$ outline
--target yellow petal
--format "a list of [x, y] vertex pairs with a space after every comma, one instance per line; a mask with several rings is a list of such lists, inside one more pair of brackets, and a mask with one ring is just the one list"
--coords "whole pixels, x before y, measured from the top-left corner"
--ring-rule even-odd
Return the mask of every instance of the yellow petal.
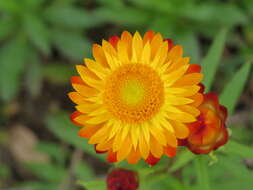
[[72, 92], [68, 93], [69, 98], [76, 104], [81, 104], [87, 102], [83, 99], [85, 98], [82, 96], [77, 92]]
[[133, 37], [132, 46], [132, 60], [133, 62], [137, 62], [141, 60], [141, 55], [143, 48], [143, 43], [142, 38], [138, 32], [136, 32]]
[[151, 133], [157, 141], [160, 144], [165, 146], [167, 144], [166, 139], [164, 135], [162, 130], [155, 126], [159, 125], [159, 123], [158, 123], [154, 126], [150, 126], [150, 131]]
[[130, 138], [128, 135], [125, 140], [123, 142], [120, 148], [117, 153], [117, 161], [121, 161], [126, 158], [129, 154], [131, 150], [132, 146], [130, 139]]
[[193, 100], [189, 98], [180, 97], [171, 95], [167, 95], [166, 98], [167, 103], [171, 105], [181, 105], [188, 104], [193, 102]]
[[79, 112], [84, 113], [88, 113], [93, 111], [101, 105], [95, 104], [85, 103], [87, 104], [80, 104], [76, 106], [76, 108]]
[[90, 59], [85, 58], [84, 61], [86, 64], [86, 65], [89, 69], [90, 70], [97, 75], [100, 79], [104, 79], [105, 77], [109, 75], [109, 70], [105, 68], [96, 62]]
[[156, 158], [160, 158], [163, 154], [163, 148], [161, 144], [157, 141], [156, 140], [151, 134], [150, 145], [150, 150], [154, 157], [155, 156]]
[[167, 118], [171, 120], [174, 120], [185, 123], [190, 123], [196, 121], [196, 118], [190, 114], [184, 112], [180, 113], [177, 113], [167, 112], [166, 115]]
[[198, 73], [190, 73], [192, 74], [187, 74], [185, 75], [176, 82], [175, 83], [174, 85], [177, 86], [185, 86], [192, 85], [200, 83], [201, 79], [202, 81], [203, 75], [204, 74]]
[[142, 63], [149, 64], [151, 55], [151, 51], [150, 44], [151, 43], [147, 42], [144, 47], [142, 52], [141, 61]]
[[197, 85], [193, 85], [193, 86], [175, 87], [170, 87], [166, 89], [166, 92], [177, 95], [178, 96], [182, 96], [187, 97], [192, 96], [198, 92], [200, 88], [201, 87]]
[[93, 46], [92, 53], [93, 51], [93, 56], [98, 63], [105, 67], [106, 67], [110, 66], [108, 65], [105, 57], [104, 52], [101, 46], [97, 44], [94, 44]]
[[163, 76], [162, 77], [164, 81], [165, 87], [168, 87], [172, 85], [179, 79], [183, 76], [189, 67], [189, 63], [188, 65], [185, 65], [181, 67], [177, 70]]
[[97, 76], [89, 70], [88, 69], [87, 67], [81, 65], [77, 65], [76, 67], [78, 72], [83, 80], [84, 82], [93, 87], [99, 90], [103, 88], [103, 85]]
[[175, 131], [175, 136], [180, 139], [182, 139], [187, 138], [189, 134], [189, 130], [187, 126], [184, 124], [183, 123], [172, 120], [169, 121], [171, 122], [173, 127]]
[[92, 88], [85, 85], [77, 84], [72, 84], [73, 88], [81, 95], [85, 97], [90, 97], [96, 95], [98, 91], [97, 90]]
[[107, 113], [103, 113], [105, 114], [97, 115], [86, 121], [86, 122], [90, 124], [94, 124], [94, 125], [102, 123], [112, 118], [111, 117], [108, 113]]
[[161, 45], [162, 45], [163, 41], [162, 37], [160, 33], [158, 33], [152, 38], [151, 43], [151, 59], [155, 59], [154, 58], [157, 52]]
[[135, 148], [136, 149], [138, 142], [140, 134], [140, 126], [136, 125], [132, 125], [130, 131], [131, 129], [131, 137], [134, 149]]
[[167, 141], [168, 145], [172, 147], [177, 147], [177, 140], [175, 135], [173, 135], [175, 134], [168, 131], [167, 131], [163, 134], [165, 134]]
[[110, 127], [107, 125], [106, 125], [102, 127], [90, 138], [89, 143], [90, 144], [97, 144], [102, 142], [106, 140], [108, 136], [107, 135], [110, 131]]
[[130, 58], [132, 54], [132, 36], [129, 32], [125, 31], [124, 30], [121, 36], [121, 39], [124, 43], [126, 47], [128, 56]]
[[146, 159], [148, 157], [150, 150], [150, 146], [149, 142], [146, 142], [144, 137], [141, 133], [139, 139], [139, 150], [141, 155], [143, 159]]

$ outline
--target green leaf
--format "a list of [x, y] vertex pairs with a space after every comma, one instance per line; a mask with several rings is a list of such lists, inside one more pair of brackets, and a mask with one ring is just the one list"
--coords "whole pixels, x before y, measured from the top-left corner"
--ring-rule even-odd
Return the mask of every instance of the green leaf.
[[44, 15], [46, 19], [50, 22], [55, 25], [59, 25], [67, 28], [80, 29], [89, 27], [93, 27], [99, 23], [97, 19], [96, 20], [96, 15], [94, 15], [91, 13], [85, 11], [84, 9], [72, 7], [54, 6], [52, 6], [45, 10]]
[[9, 101], [13, 99], [17, 93], [19, 89], [20, 83], [20, 77], [25, 65], [26, 60], [27, 56], [27, 44], [25, 38], [21, 35], [19, 35], [4, 44], [0, 51], [0, 98], [4, 100], [5, 101]]
[[47, 182], [60, 183], [63, 178], [64, 178], [66, 174], [66, 170], [64, 168], [56, 166], [52, 164], [46, 163], [28, 163], [30, 164], [26, 164], [26, 167], [35, 175], [41, 179], [47, 181]]
[[249, 63], [247, 63], [243, 65], [238, 72], [236, 72], [232, 79], [225, 87], [220, 97], [220, 102], [227, 107], [230, 114], [232, 114], [234, 110], [236, 104], [240, 96], [248, 78], [250, 73], [251, 65], [253, 64]]
[[250, 147], [246, 145], [241, 144], [237, 142], [230, 140], [225, 146], [225, 147], [221, 150], [230, 154], [235, 154], [242, 157], [242, 158], [247, 159], [247, 158], [249, 159], [253, 159], [253, 147]]
[[63, 113], [54, 113], [56, 114], [51, 114], [47, 116], [46, 120], [47, 128], [56, 136], [63, 141], [72, 145], [80, 148], [86, 152], [87, 152], [94, 155], [98, 158], [102, 158], [103, 156], [100, 154], [96, 154], [94, 150], [93, 145], [88, 144], [86, 139], [84, 139], [78, 136], [78, 132], [79, 130], [77, 126], [75, 126], [71, 123], [69, 118], [67, 114]]
[[32, 15], [28, 14], [24, 14], [24, 27], [31, 41], [35, 46], [36, 47], [45, 54], [47, 55], [50, 54], [50, 44], [48, 27], [43, 23], [43, 21], [36, 17]]
[[0, 1], [0, 10], [2, 11], [6, 11], [8, 13], [12, 13], [20, 11], [20, 7], [18, 2], [14, 0], [8, 0], [6, 1]]
[[[9, 178], [11, 175], [11, 169], [7, 166], [9, 165], [3, 164], [0, 162], [0, 169], [1, 167], [0, 172], [0, 178], [4, 180], [7, 178]], [[0, 179], [0, 183], [1, 185], [1, 181]]]
[[54, 43], [56, 46], [63, 54], [71, 59], [80, 61], [81, 60], [86, 56], [90, 46], [90, 42], [80, 33], [72, 31], [68, 31], [63, 29], [56, 29], [52, 31], [52, 36]]
[[42, 141], [42, 142], [40, 141], [36, 148], [37, 148], [38, 151], [45, 153], [51, 157], [51, 158], [55, 159], [57, 164], [62, 165], [64, 165], [66, 160], [68, 151], [63, 147], [59, 144], [54, 143], [50, 142]]
[[208, 52], [208, 53], [200, 65], [202, 65], [203, 70], [202, 71], [204, 75], [204, 79], [203, 82], [205, 86], [207, 92], [209, 91], [213, 82], [216, 72], [218, 68], [218, 65], [220, 61], [224, 47], [226, 40], [227, 31], [224, 29], [220, 31], [220, 32], [216, 37], [211, 47]]
[[106, 190], [106, 185], [105, 180], [92, 180], [94, 181], [85, 182], [79, 181], [78, 184], [79, 184], [83, 187], [88, 190]]
[[86, 162], [82, 162], [75, 165], [75, 173], [78, 179], [79, 179], [83, 181], [89, 181], [95, 178], [95, 176], [94, 172], [89, 164], [85, 163]]
[[16, 189], [23, 190], [54, 190], [58, 189], [59, 185], [57, 184], [53, 184], [37, 181], [27, 181], [23, 183], [16, 186]]
[[12, 35], [13, 31], [15, 31], [15, 29], [16, 25], [15, 20], [14, 20], [10, 17], [6, 17], [8, 18], [4, 18], [0, 20], [0, 41], [3, 40], [8, 37]]
[[203, 155], [199, 155], [194, 161], [195, 166], [197, 174], [197, 182], [199, 189], [200, 190], [210, 190], [209, 178], [207, 168], [207, 164], [204, 159], [204, 156]]
[[148, 12], [140, 9], [138, 9], [131, 7], [116, 8], [110, 7], [112, 8], [104, 7], [100, 7], [102, 8], [98, 8], [93, 12], [102, 20], [100, 21], [107, 22], [112, 22], [120, 25], [127, 26], [132, 26], [139, 27], [148, 23], [151, 16], [150, 16]]
[[190, 162], [195, 158], [195, 155], [188, 150], [183, 150], [183, 151], [178, 154], [180, 155], [178, 155], [176, 160], [173, 164], [171, 168], [169, 170], [170, 172], [174, 172], [179, 169], [183, 167]]
[[39, 95], [42, 85], [42, 70], [41, 65], [39, 59], [39, 57], [36, 52], [34, 52], [30, 51], [30, 59], [29, 64], [27, 70], [27, 72], [25, 76], [26, 78], [26, 84], [27, 88], [32, 96], [34, 97]]

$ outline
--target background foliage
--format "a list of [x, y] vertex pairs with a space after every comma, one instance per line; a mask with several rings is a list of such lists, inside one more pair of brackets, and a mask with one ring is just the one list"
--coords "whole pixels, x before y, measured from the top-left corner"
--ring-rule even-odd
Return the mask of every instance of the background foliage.
[[155, 166], [151, 168], [142, 162], [136, 165], [130, 166], [123, 162], [115, 166], [130, 168], [139, 172], [141, 183], [140, 190], [158, 189], [187, 190], [207, 190], [216, 189], [223, 190], [251, 189], [253, 185], [253, 127], [253, 81], [251, 68], [253, 56], [253, 0], [92, 0], [0, 0], [0, 189], [7, 189], [16, 188], [22, 190], [53, 190], [57, 189], [76, 190], [80, 189], [97, 190], [105, 189], [104, 178], [109, 169], [115, 167], [104, 162], [103, 156], [95, 154], [92, 146], [87, 145], [84, 139], [80, 139], [76, 134], [78, 129], [70, 123], [68, 116], [74, 107], [65, 95], [71, 90], [68, 77], [75, 74], [74, 64], [81, 64], [83, 57], [90, 57], [90, 51], [91, 43], [100, 43], [103, 38], [119, 34], [123, 30], [144, 32], [150, 29], [162, 33], [165, 37], [173, 38], [175, 43], [184, 45], [184, 54], [191, 57], [191, 63], [202, 64], [205, 77], [204, 82], [207, 87], [207, 91], [211, 90], [220, 94], [221, 102], [229, 108], [230, 116], [227, 124], [230, 128], [231, 140], [227, 145], [210, 155], [197, 157], [184, 149], [180, 150], [177, 157], [173, 159], [164, 158]]

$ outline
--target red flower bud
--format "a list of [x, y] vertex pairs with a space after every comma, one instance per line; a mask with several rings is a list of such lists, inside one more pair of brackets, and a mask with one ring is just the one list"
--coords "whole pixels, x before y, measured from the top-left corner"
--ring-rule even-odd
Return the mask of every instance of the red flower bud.
[[137, 189], [139, 185], [139, 180], [138, 175], [136, 172], [129, 170], [118, 168], [119, 169], [115, 169], [110, 172], [107, 177], [107, 189], [110, 190], [137, 190]]
[[213, 150], [215, 150], [219, 147], [227, 143], [228, 139], [228, 132], [225, 123], [227, 116], [227, 111], [225, 107], [219, 104], [218, 97], [214, 93], [204, 94], [204, 99], [203, 103], [199, 106], [200, 114], [197, 121], [193, 123], [189, 124], [190, 134], [188, 138], [184, 140], [179, 143], [181, 145], [187, 146], [193, 153], [198, 154], [207, 154]]

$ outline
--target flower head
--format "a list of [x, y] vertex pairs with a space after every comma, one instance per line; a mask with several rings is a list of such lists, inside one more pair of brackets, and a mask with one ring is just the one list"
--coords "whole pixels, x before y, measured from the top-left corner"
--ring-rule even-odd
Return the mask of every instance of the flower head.
[[182, 141], [182, 144], [188, 147], [193, 153], [198, 154], [207, 154], [225, 144], [228, 140], [228, 131], [225, 124], [227, 117], [227, 111], [225, 107], [219, 104], [218, 98], [214, 93], [204, 94], [204, 101], [199, 107], [201, 113], [198, 118], [196, 122], [189, 124], [190, 134], [187, 139]]
[[108, 174], [107, 179], [107, 189], [110, 190], [135, 190], [137, 189], [139, 185], [139, 181], [138, 174], [135, 172], [130, 170], [122, 169], [114, 169]]
[[138, 31], [133, 35], [126, 31], [119, 37], [113, 36], [109, 41], [103, 40], [101, 46], [97, 44], [93, 45], [93, 55], [94, 59], [84, 59], [85, 65], [78, 65], [77, 70], [80, 76], [72, 77], [71, 81], [75, 92], [69, 93], [69, 97], [77, 104], [77, 111], [72, 114], [71, 118], [73, 122], [81, 127], [79, 136], [89, 139], [89, 144], [94, 144], [98, 153], [108, 152], [108, 161], [113, 162], [119, 161], [127, 159], [129, 163], [136, 163], [141, 157], [151, 165], [157, 162], [163, 154], [172, 157], [176, 154], [177, 143], [177, 139], [183, 139], [188, 137], [189, 131], [186, 125], [188, 123], [194, 122], [200, 113], [197, 108], [203, 100], [202, 93], [198, 93], [200, 88], [199, 83], [202, 78], [199, 65], [189, 64], [189, 58], [182, 56], [182, 47], [178, 45], [173, 45], [172, 40], [164, 40], [159, 32], [156, 34], [151, 31], [147, 32], [142, 39]]

